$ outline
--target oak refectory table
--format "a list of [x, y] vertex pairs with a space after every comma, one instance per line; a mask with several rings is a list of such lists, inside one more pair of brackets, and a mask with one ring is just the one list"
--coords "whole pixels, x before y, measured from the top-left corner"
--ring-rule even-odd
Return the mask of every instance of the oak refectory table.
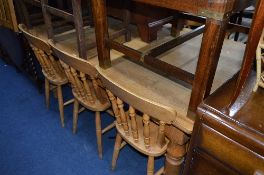
[[[217, 0], [154, 0], [133, 0], [136, 2], [169, 9], [175, 11], [175, 16], [184, 12], [196, 16], [203, 16], [206, 20], [205, 25], [194, 30], [188, 35], [180, 36], [169, 42], [161, 45], [146, 53], [142, 53], [112, 40], [109, 37], [107, 25], [106, 5], [104, 0], [92, 0], [92, 5], [97, 44], [99, 64], [101, 68], [106, 69], [111, 68], [110, 49], [117, 50], [133, 60], [135, 62], [140, 62], [157, 70], [163, 75], [182, 81], [192, 86], [192, 90], [189, 105], [188, 112], [190, 115], [194, 115], [198, 106], [202, 101], [205, 98], [210, 95], [211, 89], [220, 55], [225, 36], [226, 30], [228, 28], [230, 17], [234, 13], [242, 10], [251, 4], [251, 0], [229, 0], [225, 1]], [[203, 33], [199, 56], [195, 73], [193, 74], [155, 58], [156, 57], [178, 45], [200, 34]], [[177, 127], [172, 126], [167, 131], [167, 137], [171, 140], [171, 144], [168, 147], [165, 165], [165, 174], [180, 174], [182, 170], [182, 165], [184, 160], [185, 150], [184, 149], [188, 139], [188, 132], [187, 134], [182, 130]], [[245, 77], [241, 75], [239, 77], [240, 83], [235, 87], [238, 89], [244, 82]], [[131, 1], [124, 1], [128, 8]], [[234, 100], [239, 90], [234, 91]], [[247, 53], [251, 51], [246, 51], [245, 57], [248, 57]], [[245, 61], [244, 59], [243, 65], [245, 65]]]

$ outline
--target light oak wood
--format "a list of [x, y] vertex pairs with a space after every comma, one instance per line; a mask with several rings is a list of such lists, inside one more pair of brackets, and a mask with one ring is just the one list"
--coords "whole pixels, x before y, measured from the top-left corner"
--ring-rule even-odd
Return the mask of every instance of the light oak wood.
[[102, 143], [102, 136], [101, 121], [100, 112], [96, 111], [95, 113], [95, 117], [96, 133], [97, 139], [98, 151], [99, 157], [102, 158], [102, 145], [101, 147]]
[[116, 166], [116, 162], [119, 154], [119, 152], [121, 148], [122, 138], [119, 133], [117, 133], [115, 142], [113, 155], [112, 160], [112, 165], [111, 163], [112, 169], [113, 170], [114, 170]]
[[157, 143], [161, 149], [165, 144], [164, 139], [165, 141], [164, 137], [165, 139], [165, 132], [164, 134], [165, 130], [165, 122], [161, 121], [160, 120], [159, 126], [160, 124], [159, 131], [157, 139]]
[[[62, 86], [68, 83], [68, 80], [59, 61], [53, 57], [53, 54], [49, 45], [46, 41], [30, 33], [27, 29], [23, 24], [19, 24], [19, 28], [22, 33], [24, 34], [28, 41], [35, 55], [41, 66], [43, 74], [45, 77], [45, 96], [46, 106], [49, 107], [50, 103], [49, 101], [50, 97], [50, 91], [56, 88], [58, 100], [60, 114], [60, 118], [62, 127], [64, 127], [64, 106], [62, 90]], [[54, 88], [51, 87], [53, 86]]]
[[126, 113], [125, 115], [124, 107], [123, 109], [124, 105], [123, 103], [118, 97], [117, 99], [117, 103], [119, 110], [120, 115], [123, 129], [125, 133], [125, 135], [129, 136], [130, 135], [129, 130], [129, 128]]
[[50, 87], [49, 82], [47, 78], [45, 78], [45, 97], [46, 107], [49, 108], [50, 106]]
[[135, 115], [136, 116], [135, 110], [131, 105], [129, 108], [129, 115], [131, 119], [131, 133], [132, 131], [133, 138], [135, 142], [138, 142], [139, 137], [138, 134], [138, 129], [136, 119]]
[[264, 72], [262, 68], [262, 66], [264, 62], [264, 57], [263, 53], [264, 47], [264, 28], [263, 31], [257, 48], [256, 53], [256, 68], [257, 72], [256, 73], [257, 77], [256, 80], [256, 84], [253, 90], [255, 92], [257, 91], [258, 87], [260, 87], [264, 88]]
[[153, 175], [154, 173], [154, 157], [153, 156], [149, 156], [148, 158], [147, 171], [147, 175]]
[[143, 117], [143, 125], [144, 129], [143, 131], [144, 141], [146, 149], [149, 149], [150, 145], [150, 128], [149, 123], [150, 117], [146, 114], [144, 114]]
[[60, 116], [61, 122], [61, 124], [64, 128], [64, 107], [63, 100], [62, 89], [61, 85], [58, 85], [57, 88], [57, 93], [59, 106]]
[[76, 133], [77, 129], [78, 119], [79, 108], [79, 104], [78, 100], [74, 99], [74, 103], [73, 116], [73, 133]]
[[98, 72], [90, 62], [65, 52], [57, 47], [57, 46], [52, 40], [48, 40], [49, 43], [55, 55], [59, 58], [63, 68], [71, 84], [73, 96], [74, 96], [73, 124], [73, 133], [75, 134], [77, 131], [79, 108], [80, 105], [85, 108], [95, 112], [95, 121], [97, 142], [97, 146], [99, 157], [102, 158], [102, 134], [114, 127], [113, 123], [103, 129], [101, 127], [101, 119], [100, 112], [105, 111], [110, 107], [110, 103], [108, 97], [104, 88], [101, 84], [98, 78]]
[[0, 0], [0, 26], [3, 26], [11, 29], [15, 31], [16, 32], [18, 32], [17, 21], [14, 7], [13, 0]]
[[[123, 146], [122, 141], [123, 140], [137, 150], [142, 153], [148, 156], [148, 160], [147, 173], [148, 175], [154, 174], [154, 158], [162, 155], [166, 152], [168, 141], [165, 137], [164, 134], [165, 127], [164, 129], [165, 122], [161, 121], [159, 126], [156, 121], [152, 121], [150, 116], [141, 111], [144, 114], [138, 114], [136, 109], [130, 105], [128, 111], [125, 111], [124, 107], [124, 103], [119, 97], [115, 97], [109, 89], [107, 92], [108, 94], [117, 118], [118, 118], [119, 122], [116, 121], [116, 126], [117, 132], [113, 155], [112, 160], [112, 169], [115, 169], [117, 159], [120, 151]], [[125, 99], [129, 99], [129, 96], [126, 96]], [[141, 101], [145, 104], [147, 102]], [[159, 144], [163, 142], [165, 144]], [[118, 91], [121, 93], [123, 91]], [[155, 107], [154, 105], [151, 107]]]
[[[121, 117], [121, 124], [116, 121], [117, 134], [114, 149], [112, 161], [112, 169], [115, 169], [116, 163], [120, 150], [122, 147], [122, 140], [129, 144], [137, 150], [142, 153], [148, 156], [148, 161], [147, 174], [154, 174], [154, 157], [160, 156], [164, 154], [167, 148], [168, 141], [165, 137], [161, 135], [162, 131], [164, 132], [164, 126], [165, 122], [161, 122], [160, 126], [151, 120], [149, 115], [145, 114], [141, 116], [137, 114], [135, 109], [131, 105], [128, 111], [125, 111], [123, 101], [117, 97], [116, 100], [113, 100], [114, 96], [109, 90], [108, 94], [111, 99], [113, 109], [118, 118]], [[162, 145], [159, 143], [164, 143]], [[117, 108], [118, 105], [118, 110]]]

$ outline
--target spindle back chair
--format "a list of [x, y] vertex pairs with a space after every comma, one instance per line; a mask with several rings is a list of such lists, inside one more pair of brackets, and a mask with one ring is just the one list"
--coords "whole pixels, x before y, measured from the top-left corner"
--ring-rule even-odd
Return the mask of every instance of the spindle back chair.
[[71, 84], [72, 88], [72, 92], [74, 96], [73, 122], [73, 133], [76, 133], [77, 129], [78, 114], [81, 109], [79, 109], [80, 103], [83, 107], [95, 112], [96, 132], [98, 149], [99, 157], [102, 158], [102, 134], [114, 127], [114, 123], [111, 124], [104, 129], [101, 129], [101, 122], [100, 111], [106, 111], [111, 106], [104, 88], [103, 88], [99, 79], [98, 78], [98, 73], [96, 69], [88, 61], [72, 55], [61, 50], [55, 45], [51, 39], [49, 42], [55, 55], [59, 58], [63, 68]]
[[12, 0], [0, 0], [0, 26], [3, 26], [11, 29], [15, 31], [16, 32], [18, 31], [17, 24], [16, 13], [15, 15], [14, 5]]
[[258, 45], [256, 52], [256, 67], [257, 73], [256, 84], [254, 88], [255, 93], [256, 92], [259, 86], [263, 88], [264, 88], [264, 72], [262, 68], [262, 66], [264, 62], [264, 29], [263, 29], [261, 37], [259, 42]]
[[57, 89], [57, 94], [59, 106], [60, 115], [61, 123], [62, 127], [64, 127], [64, 105], [67, 105], [72, 102], [70, 101], [64, 103], [63, 100], [62, 90], [62, 86], [68, 83], [68, 80], [59, 61], [54, 57], [50, 47], [48, 43], [40, 38], [37, 37], [28, 32], [24, 24], [19, 24], [19, 26], [18, 26], [20, 30], [24, 35], [28, 41], [35, 55], [41, 66], [43, 74], [45, 78], [45, 94], [46, 104], [49, 109], [50, 103], [50, 98], [49, 100], [50, 94], [50, 90]]
[[[112, 108], [116, 118], [116, 126], [117, 132], [112, 161], [112, 169], [115, 169], [118, 156], [120, 151], [123, 146], [127, 143], [137, 150], [143, 154], [148, 156], [147, 174], [154, 174], [154, 158], [162, 155], [166, 152], [168, 141], [165, 137], [165, 125], [172, 122], [167, 118], [163, 118], [164, 115], [168, 115], [170, 116], [175, 115], [175, 111], [170, 108], [144, 98], [129, 90], [104, 77], [104, 74], [99, 71], [101, 80], [108, 90], [107, 91], [110, 100], [112, 105]], [[127, 111], [124, 104], [125, 103], [129, 104], [129, 108]], [[162, 168], [158, 171], [160, 172], [164, 169]]]
[[15, 5], [16, 11], [18, 15], [18, 19], [19, 23], [21, 23], [25, 24], [28, 29], [30, 29], [34, 26], [37, 25], [44, 24], [44, 22], [41, 9], [41, 5], [40, 0], [17, 0], [13, 2], [15, 2]]

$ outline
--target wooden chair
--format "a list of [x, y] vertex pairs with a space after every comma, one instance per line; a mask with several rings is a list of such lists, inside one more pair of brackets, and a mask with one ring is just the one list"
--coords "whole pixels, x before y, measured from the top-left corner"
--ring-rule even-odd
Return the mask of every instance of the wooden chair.
[[[53, 39], [54, 43], [56, 41], [54, 37], [55, 32], [54, 31], [54, 22], [52, 22], [52, 17], [59, 17], [70, 23], [74, 23], [74, 27], [76, 32], [76, 37], [77, 41], [76, 41], [78, 53], [78, 56], [83, 59], [91, 59], [91, 57], [92, 56], [88, 54], [88, 50], [90, 50], [96, 47], [96, 43], [94, 38], [93, 42], [88, 42], [86, 36], [86, 29], [84, 27], [90, 26], [88, 30], [92, 31], [93, 29], [93, 23], [91, 9], [90, 0], [70, 0], [72, 11], [70, 14], [67, 10], [58, 9], [60, 8], [55, 8], [49, 4], [47, 0], [42, 0], [41, 2], [44, 19], [47, 30], [48, 36], [49, 39]], [[128, 29], [129, 21], [130, 23], [129, 15], [125, 11], [121, 13], [125, 14], [124, 15], [124, 19], [122, 23], [122, 29], [119, 30], [111, 34], [111, 38], [118, 38], [118, 37], [123, 35], [125, 36], [127, 41], [131, 39], [130, 32]], [[83, 5], [87, 5], [86, 9]], [[93, 58], [95, 56], [93, 55], [92, 55]], [[88, 37], [92, 38], [92, 36]]]
[[[103, 134], [114, 127], [114, 122], [105, 128], [101, 130], [101, 121], [100, 112], [105, 111], [111, 106], [104, 88], [102, 87], [100, 82], [98, 78], [97, 79], [98, 74], [96, 69], [87, 61], [72, 55], [61, 50], [50, 40], [49, 41], [51, 46], [54, 53], [58, 56], [72, 87], [72, 92], [74, 96], [73, 122], [73, 133], [76, 133], [77, 129], [78, 114], [81, 109], [79, 111], [79, 105], [81, 105], [85, 108], [95, 112], [95, 116], [96, 132], [98, 149], [99, 157], [102, 158], [102, 134]], [[109, 112], [111, 115], [111, 111], [106, 111]]]
[[263, 88], [264, 88], [264, 72], [262, 70], [262, 64], [264, 61], [264, 53], [263, 55], [264, 47], [264, 30], [263, 30], [260, 41], [259, 42], [256, 53], [256, 59], [257, 63], [256, 65], [257, 69], [257, 73], [256, 84], [253, 91], [256, 92], [259, 86]]
[[[127, 143], [140, 152], [148, 157], [147, 170], [147, 174], [154, 174], [154, 158], [162, 155], [166, 152], [168, 141], [165, 137], [165, 125], [171, 122], [169, 118], [163, 118], [166, 120], [161, 120], [163, 115], [171, 116], [175, 116], [175, 111], [169, 107], [163, 105], [159, 103], [154, 102], [141, 96], [136, 92], [132, 91], [124, 86], [120, 85], [119, 82], [109, 78], [107, 73], [98, 69], [100, 76], [101, 80], [108, 90], [107, 91], [110, 100], [112, 105], [112, 108], [116, 118], [116, 126], [117, 132], [113, 155], [112, 160], [112, 169], [114, 170], [116, 166], [116, 162], [120, 151], [125, 145]], [[126, 102], [129, 106], [129, 109], [126, 111], [124, 107]], [[163, 167], [157, 172], [159, 173], [163, 172]]]
[[40, 0], [21, 0], [19, 1], [14, 1], [15, 3], [16, 11], [18, 15], [18, 19], [19, 23], [23, 23], [28, 29], [31, 29], [33, 26], [43, 24], [44, 22], [43, 17], [41, 13], [41, 5]]
[[18, 26], [20, 30], [25, 36], [30, 44], [31, 47], [33, 51], [41, 66], [45, 79], [45, 98], [47, 107], [49, 108], [50, 104], [50, 91], [56, 88], [57, 90], [57, 94], [59, 107], [61, 123], [62, 127], [64, 127], [64, 105], [68, 105], [73, 101], [71, 100], [64, 103], [63, 101], [62, 86], [68, 83], [68, 80], [63, 70], [63, 69], [58, 60], [57, 60], [53, 57], [51, 49], [48, 43], [41, 39], [35, 36], [28, 32], [26, 28], [23, 24], [19, 24], [19, 26]]
[[[26, 25], [28, 29], [33, 29], [36, 27], [42, 26], [44, 24], [44, 20], [42, 11], [41, 0], [15, 0], [14, 3], [17, 15], [18, 21], [18, 23], [22, 23]], [[49, 1], [50, 4], [54, 4], [54, 6], [61, 8], [63, 8], [63, 1], [61, 0], [56, 0], [54, 1]], [[58, 21], [58, 19], [54, 19], [52, 20]], [[65, 28], [65, 21], [64, 23], [63, 22]], [[61, 22], [63, 21], [61, 20], [60, 20]]]
[[16, 32], [18, 31], [17, 24], [16, 13], [15, 15], [14, 5], [12, 0], [8, 0], [4, 1], [0, 1], [0, 26], [3, 26], [15, 31]]

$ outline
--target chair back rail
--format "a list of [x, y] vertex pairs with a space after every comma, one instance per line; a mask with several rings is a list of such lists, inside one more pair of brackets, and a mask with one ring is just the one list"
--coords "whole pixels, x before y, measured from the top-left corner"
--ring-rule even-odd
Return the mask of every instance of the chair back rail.
[[[136, 109], [157, 119], [166, 123], [171, 123], [175, 120], [175, 116], [179, 116], [179, 120], [181, 120], [180, 124], [177, 127], [187, 133], [191, 133], [193, 125], [192, 126], [193, 121], [189, 118], [185, 117], [181, 117], [174, 109], [168, 106], [165, 106], [159, 103], [151, 101], [148, 99], [143, 99], [145, 98], [139, 96], [133, 92], [131, 92], [121, 86], [115, 82], [112, 81], [105, 77], [104, 73], [100, 71], [100, 68], [98, 68], [99, 72], [99, 75], [100, 79], [107, 89], [118, 96], [118, 98], [123, 99], [125, 99], [125, 101]], [[118, 122], [119, 123], [124, 121], [124, 118], [121, 113], [116, 112], [119, 106], [115, 106], [114, 100], [118, 105], [119, 99], [115, 100], [112, 98], [114, 97], [109, 96], [110, 100], [113, 100], [112, 107]], [[173, 123], [177, 125], [175, 122]], [[166, 120], [163, 119], [166, 118]]]
[[100, 84], [99, 80], [98, 79], [98, 73], [94, 66], [92, 65], [87, 61], [75, 56], [65, 52], [61, 50], [54, 44], [52, 40], [48, 41], [54, 53], [59, 59], [72, 86], [73, 91], [77, 97], [78, 98], [83, 102], [89, 104], [95, 104], [96, 101], [98, 101], [102, 104], [104, 104], [108, 102], [108, 98], [104, 89]]
[[49, 79], [54, 81], [59, 80], [57, 81], [64, 80], [65, 80], [65, 75], [63, 70], [59, 62], [53, 57], [51, 49], [48, 43], [41, 39], [29, 33], [25, 26], [26, 25], [21, 24], [20, 23], [18, 27], [20, 30], [24, 35], [28, 41], [34, 53], [42, 68], [42, 70], [45, 75]]
[[48, 43], [44, 40], [34, 35], [29, 32], [27, 27], [23, 24], [19, 24], [19, 30], [23, 32], [24, 35], [27, 39], [29, 43], [42, 50], [47, 53], [51, 53], [51, 49]]
[[[119, 97], [115, 97], [113, 93], [107, 89], [107, 93], [111, 102], [114, 113], [116, 117], [116, 122], [117, 126], [122, 128], [124, 132], [126, 137], [132, 137], [135, 145], [144, 143], [145, 149], [151, 149], [151, 146], [157, 145], [161, 148], [163, 148], [166, 143], [164, 131], [165, 129], [165, 122], [163, 121], [155, 122], [157, 121], [152, 121], [152, 119], [149, 115], [145, 113], [141, 114], [141, 113], [135, 111], [137, 111], [133, 106], [129, 104], [129, 107], [127, 112], [124, 107], [125, 107], [124, 103]], [[153, 133], [153, 128], [154, 125], [156, 130], [154, 130], [155, 133]], [[139, 120], [139, 115], [143, 119]], [[144, 133], [140, 133], [140, 131], [142, 132]]]
[[65, 63], [68, 65], [70, 65], [73, 69], [78, 70], [93, 77], [97, 77], [98, 75], [98, 73], [94, 66], [89, 63], [89, 62], [85, 60], [65, 52], [61, 50], [57, 47], [56, 46], [52, 40], [49, 40], [48, 42], [51, 47], [53, 52]]

